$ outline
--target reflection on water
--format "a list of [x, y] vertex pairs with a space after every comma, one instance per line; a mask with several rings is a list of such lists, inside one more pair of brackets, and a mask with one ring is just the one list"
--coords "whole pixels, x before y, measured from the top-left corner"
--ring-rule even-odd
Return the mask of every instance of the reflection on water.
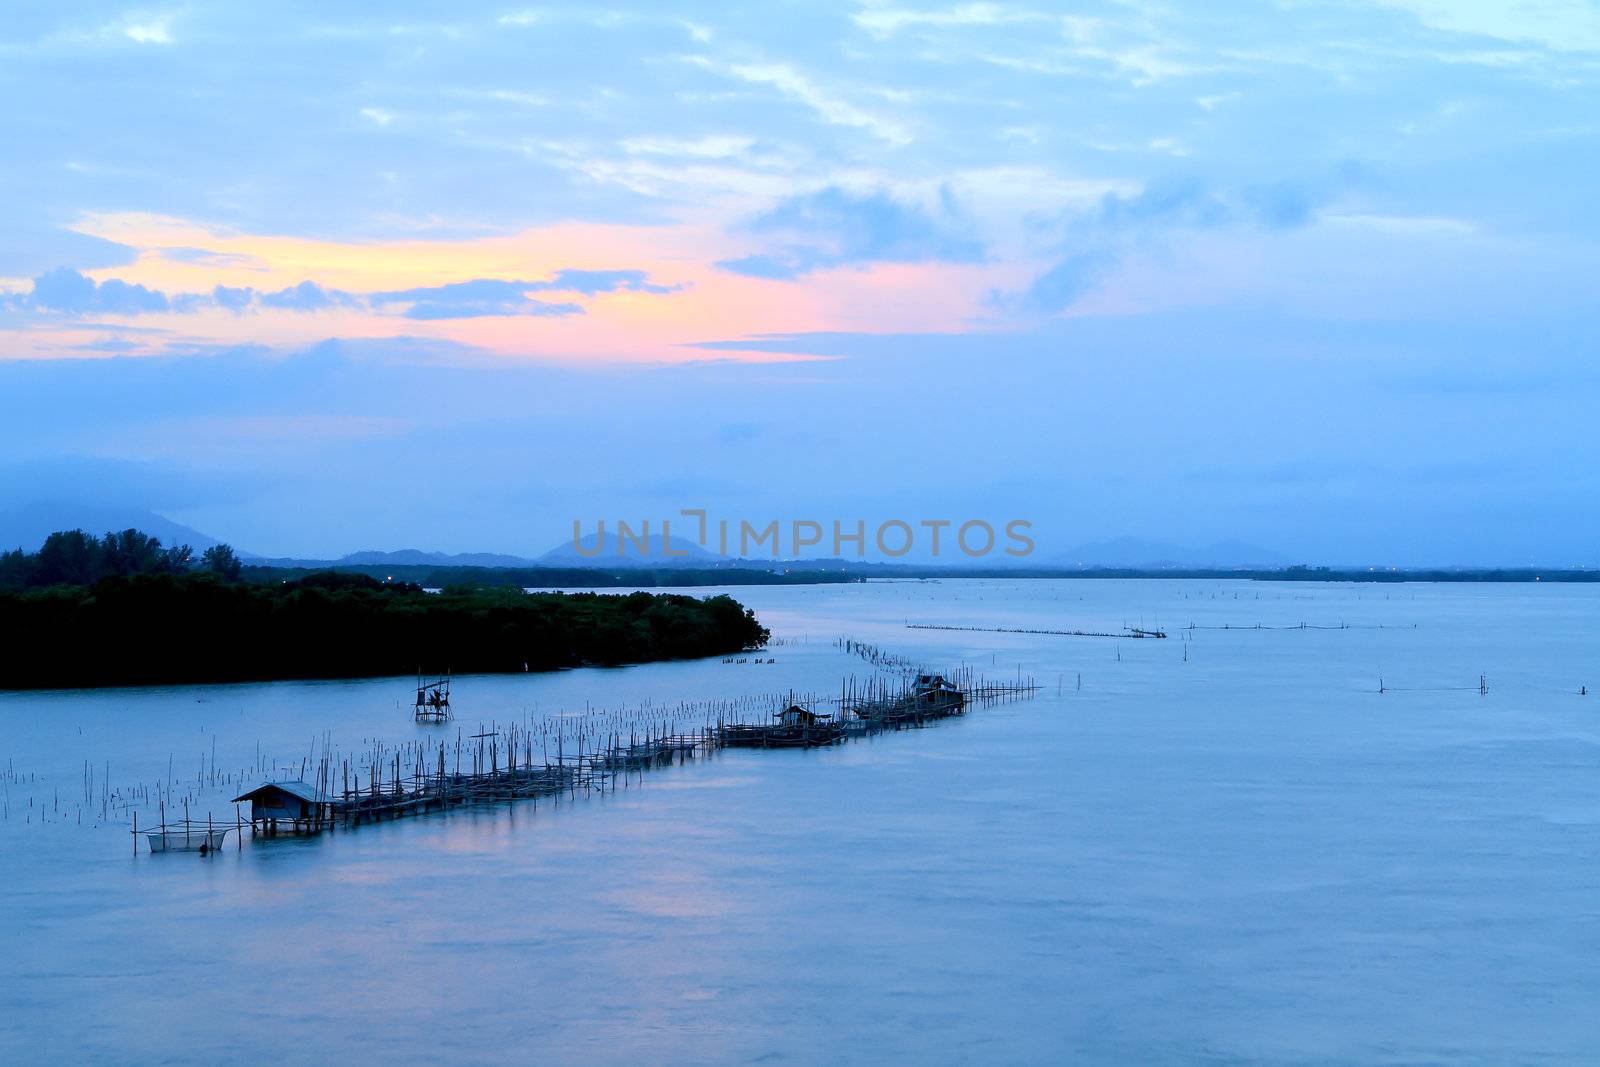
[[[69, 819], [92, 765], [99, 786], [196, 778], [213, 753], [222, 774], [270, 760], [296, 765], [325, 735], [343, 751], [430, 735], [410, 722], [410, 679], [0, 695], [6, 814], [0, 821], [0, 1063], [432, 1062], [1132, 1062], [1594, 1062], [1600, 1043], [1591, 1008], [1600, 968], [1592, 892], [1600, 878], [1600, 707], [1594, 704], [1600, 592], [1592, 587], [1276, 585], [1228, 582], [949, 582], [737, 589], [780, 637], [775, 664], [674, 663], [618, 670], [458, 678], [455, 699], [463, 722], [794, 690], [828, 692], [866, 667], [831, 644], [844, 633], [943, 667], [968, 664], [999, 678], [1031, 673], [1046, 686], [1035, 700], [977, 711], [963, 719], [820, 751], [734, 751], [635, 778], [613, 793], [426, 816], [307, 839], [249, 843], [211, 857], [132, 855], [126, 825]], [[905, 623], [1093, 630], [1159, 624], [1166, 641], [905, 629]], [[1219, 631], [1184, 626], [1343, 623], [1392, 629]]]

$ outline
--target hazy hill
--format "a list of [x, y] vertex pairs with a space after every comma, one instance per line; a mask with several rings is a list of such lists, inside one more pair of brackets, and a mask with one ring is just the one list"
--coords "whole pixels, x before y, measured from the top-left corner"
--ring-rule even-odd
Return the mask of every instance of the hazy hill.
[[1147, 540], [1125, 536], [1081, 545], [1066, 551], [1042, 554], [1028, 560], [1026, 564], [1060, 566], [1165, 568], [1176, 567], [1281, 567], [1297, 562], [1283, 554], [1237, 540], [1226, 540], [1199, 547]]
[[97, 505], [60, 501], [36, 501], [19, 507], [0, 509], [0, 550], [20, 548], [30, 552], [37, 550], [49, 534], [59, 531], [79, 529], [96, 536], [133, 528], [157, 538], [165, 545], [189, 544], [198, 552], [221, 543], [219, 539], [155, 513], [131, 507]]
[[409, 548], [396, 551], [364, 550], [344, 555], [334, 562], [341, 564], [462, 566], [460, 567], [525, 567], [534, 565], [534, 561], [528, 558], [496, 553], [466, 553], [450, 554]]
[[629, 540], [625, 553], [620, 554], [616, 532], [608, 527], [603, 543], [597, 534], [591, 533], [581, 539], [582, 552], [568, 539], [540, 556], [536, 561], [539, 565], [558, 567], [595, 567], [614, 568], [621, 566], [671, 567], [676, 566], [704, 567], [726, 562], [724, 558], [702, 548], [694, 542], [674, 536], [669, 539], [669, 547], [682, 555], [663, 555], [660, 533], [653, 530], [644, 554], [640, 552], [635, 542]]

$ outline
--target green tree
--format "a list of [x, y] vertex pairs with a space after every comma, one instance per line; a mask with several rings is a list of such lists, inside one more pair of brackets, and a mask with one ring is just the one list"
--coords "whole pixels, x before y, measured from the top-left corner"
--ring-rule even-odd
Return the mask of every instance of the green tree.
[[48, 536], [36, 556], [37, 580], [40, 585], [69, 584], [90, 585], [100, 576], [99, 543], [93, 536], [81, 530], [55, 532]]
[[202, 564], [205, 569], [230, 581], [239, 580], [241, 569], [241, 563], [234, 550], [228, 544], [219, 544], [206, 549], [202, 555]]

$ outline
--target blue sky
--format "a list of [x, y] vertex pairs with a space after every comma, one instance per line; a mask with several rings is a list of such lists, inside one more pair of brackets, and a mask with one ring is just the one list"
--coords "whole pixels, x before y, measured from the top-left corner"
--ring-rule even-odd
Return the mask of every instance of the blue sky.
[[17, 504], [44, 498], [150, 508], [260, 553], [326, 555], [367, 547], [538, 552], [568, 536], [573, 518], [662, 516], [695, 506], [734, 518], [1030, 518], [1044, 555], [1119, 534], [1194, 545], [1235, 537], [1305, 560], [1373, 563], [1598, 562], [1594, 422], [1600, 11], [1593, 2], [1396, 3], [766, 4], [719, 12], [706, 5], [12, 5], [0, 38], [0, 387], [9, 411], [0, 489]]

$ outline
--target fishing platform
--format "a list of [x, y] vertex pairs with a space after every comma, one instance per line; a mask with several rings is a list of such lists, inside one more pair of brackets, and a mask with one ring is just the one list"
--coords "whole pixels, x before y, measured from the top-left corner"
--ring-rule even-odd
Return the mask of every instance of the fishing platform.
[[[948, 676], [919, 670], [906, 672], [897, 684], [883, 678], [845, 682], [837, 699], [797, 700], [791, 692], [768, 717], [754, 721], [730, 721], [722, 715], [687, 734], [662, 724], [643, 735], [612, 733], [599, 739], [580, 732], [573, 752], [564, 733], [555, 735], [555, 752], [548, 751], [549, 736], [515, 723], [448, 741], [413, 741], [393, 753], [377, 746], [363, 760], [337, 759], [331, 753], [303, 768], [301, 779], [268, 781], [233, 798], [236, 805], [249, 804], [248, 821], [237, 807], [234, 826], [185, 821], [148, 833], [150, 851], [216, 851], [230, 829], [242, 835], [247, 821], [252, 837], [310, 834], [460, 807], [552, 798], [612, 789], [632, 776], [727, 748], [811, 748], [832, 745], [886, 731], [920, 727], [968, 712], [972, 707], [1031, 696], [1038, 688], [1031, 679], [1008, 683], [977, 682], [966, 668]], [[417, 714], [449, 714], [448, 677], [418, 684]], [[816, 706], [833, 703], [837, 711], [818, 711]]]
[[450, 678], [448, 674], [440, 678], [425, 681], [419, 673], [417, 684], [414, 711], [414, 721], [419, 723], [436, 724], [448, 722], [453, 716], [450, 701]]

